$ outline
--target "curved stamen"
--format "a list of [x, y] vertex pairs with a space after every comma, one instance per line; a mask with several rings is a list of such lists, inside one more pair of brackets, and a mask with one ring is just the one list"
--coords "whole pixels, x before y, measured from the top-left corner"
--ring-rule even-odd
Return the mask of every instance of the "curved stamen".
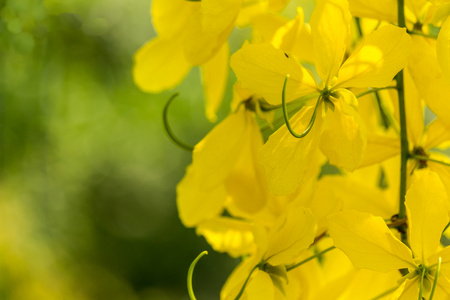
[[163, 122], [164, 128], [169, 137], [173, 143], [174, 143], [181, 148], [187, 151], [192, 152], [194, 148], [194, 147], [183, 142], [179, 139], [176, 137], [171, 128], [168, 121], [168, 110], [171, 103], [171, 102], [180, 94], [176, 93], [175, 94], [171, 96], [167, 102], [164, 107], [163, 114]]
[[196, 298], [194, 294], [192, 284], [192, 280], [194, 269], [196, 264], [200, 259], [202, 257], [205, 255], [209, 254], [208, 253], [207, 251], [203, 251], [197, 256], [191, 264], [188, 270], [187, 281], [187, 283], [188, 293], [191, 300], [196, 300]]
[[289, 77], [289, 73], [285, 79], [282, 92], [282, 107], [283, 115], [287, 128], [291, 134], [293, 136], [297, 138], [302, 138], [306, 136], [311, 130], [315, 121], [315, 120], [320, 101], [321, 103], [322, 96], [319, 96], [319, 97], [316, 103], [313, 114], [309, 123], [305, 130], [300, 134], [296, 133], [291, 126], [288, 115], [287, 110], [285, 96], [287, 81]]

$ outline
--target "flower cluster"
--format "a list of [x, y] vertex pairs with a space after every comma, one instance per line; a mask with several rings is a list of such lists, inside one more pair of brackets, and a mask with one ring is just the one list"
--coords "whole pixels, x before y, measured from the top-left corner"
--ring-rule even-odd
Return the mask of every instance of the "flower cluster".
[[[224, 285], [219, 297], [224, 299], [450, 299], [450, 248], [445, 231], [449, 225], [450, 203], [450, 158], [445, 155], [450, 139], [450, 0], [398, 0], [317, 0], [310, 19], [306, 23], [302, 7], [297, 7], [294, 19], [285, 18], [286, 12], [296, 7], [293, 0], [153, 0], [151, 13], [158, 36], [140, 49], [135, 56], [134, 78], [138, 86], [147, 92], [158, 92], [176, 87], [192, 67], [200, 65], [208, 119], [214, 122], [226, 88], [230, 67], [236, 76], [230, 114], [221, 121], [193, 148], [192, 161], [177, 189], [177, 205], [181, 222], [203, 236], [214, 249], [242, 260]], [[251, 28], [252, 38], [230, 56], [228, 38], [235, 26]]]

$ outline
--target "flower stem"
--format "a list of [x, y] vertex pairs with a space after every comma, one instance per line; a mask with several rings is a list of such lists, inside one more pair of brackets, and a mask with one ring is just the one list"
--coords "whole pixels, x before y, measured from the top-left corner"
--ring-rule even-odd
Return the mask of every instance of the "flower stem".
[[[398, 216], [400, 220], [406, 217], [405, 199], [406, 191], [407, 169], [407, 162], [409, 153], [408, 150], [409, 148], [407, 136], [406, 120], [405, 101], [404, 85], [403, 70], [398, 73], [396, 77], [399, 106], [400, 124], [401, 148], [401, 156], [400, 179], [399, 209], [399, 213]], [[398, 8], [398, 26], [405, 28], [404, 0], [397, 0]], [[401, 235], [401, 239], [403, 243], [407, 244], [407, 234], [403, 227], [400, 231]]]

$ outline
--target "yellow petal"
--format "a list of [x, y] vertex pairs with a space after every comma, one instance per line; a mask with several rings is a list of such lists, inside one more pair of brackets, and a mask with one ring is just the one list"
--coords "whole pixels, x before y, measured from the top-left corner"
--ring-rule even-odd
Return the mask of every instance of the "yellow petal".
[[297, 15], [294, 20], [287, 23], [283, 26], [279, 28], [273, 37], [272, 42], [271, 42], [274, 47], [282, 50], [286, 52], [291, 53], [292, 50], [298, 39], [304, 24], [304, 17], [303, 10], [300, 6], [297, 10]]
[[424, 122], [423, 118], [424, 112], [424, 106], [422, 100], [410, 75], [409, 72], [404, 72], [405, 94], [405, 111], [407, 118], [407, 128], [408, 140], [412, 145], [417, 146], [420, 144], [424, 129]]
[[[317, 148], [320, 136], [322, 123], [320, 110], [312, 129], [304, 138], [298, 139], [292, 136], [285, 124], [271, 135], [260, 151], [261, 162], [265, 170], [267, 177], [270, 192], [275, 195], [286, 195], [291, 194], [296, 191], [301, 184], [305, 182], [307, 178], [316, 178], [320, 169], [320, 153]], [[290, 121], [291, 125], [295, 131], [302, 132], [307, 126], [311, 118], [314, 107], [303, 107], [300, 111], [293, 116]]]
[[266, 44], [260, 45], [247, 45], [242, 48], [233, 55], [230, 63], [233, 70], [243, 87], [247, 88], [254, 93], [263, 96], [270, 104], [275, 105], [281, 104], [281, 98], [284, 80], [289, 73], [290, 77], [287, 83], [286, 94], [286, 101], [291, 101], [300, 97], [317, 91], [314, 80], [308, 71], [304, 68], [292, 57], [287, 57], [283, 51]]
[[166, 38], [175, 38], [182, 33], [190, 17], [195, 10], [199, 10], [201, 6], [200, 2], [196, 2], [181, 0], [153, 0], [151, 3], [151, 14], [154, 27], [159, 36]]
[[268, 0], [269, 4], [269, 9], [275, 11], [279, 11], [283, 9], [287, 4], [290, 1], [288, 0]]
[[[244, 0], [235, 25], [241, 28], [250, 25], [254, 25], [255, 20], [264, 15], [268, 16], [268, 5], [267, 0], [263, 1]], [[270, 15], [275, 16], [273, 13]]]
[[134, 57], [133, 77], [136, 84], [144, 91], [152, 93], [158, 93], [164, 90], [171, 89], [180, 83], [188, 73], [191, 67], [185, 58], [181, 46], [180, 41], [176, 39], [164, 39], [157, 37], [146, 44], [137, 51]]
[[327, 217], [333, 213], [337, 212], [342, 210], [343, 204], [342, 198], [338, 197], [333, 189], [324, 182], [326, 181], [320, 181], [317, 186], [315, 190], [314, 198], [310, 206], [312, 212], [317, 221], [317, 226], [318, 226], [316, 235], [319, 236], [327, 231], [328, 227], [328, 221]]
[[408, 232], [411, 247], [414, 253], [415, 257], [421, 258], [423, 262], [429, 257], [436, 252], [439, 244], [441, 235], [443, 230], [449, 221], [448, 215], [450, 208], [444, 186], [438, 176], [434, 172], [424, 169], [415, 171], [413, 176], [411, 185], [406, 195], [406, 202], [407, 216], [409, 221]]
[[222, 46], [220, 51], [204, 64], [201, 67], [203, 86], [206, 103], [205, 106], [207, 119], [212, 122], [216, 122], [217, 118], [217, 112], [219, 109], [223, 99], [228, 80], [229, 70], [229, 65], [228, 61], [229, 57], [229, 49], [227, 43]]
[[445, 142], [450, 140], [450, 125], [445, 124], [440, 118], [434, 120], [428, 125], [427, 130], [423, 139], [423, 148], [428, 149], [434, 148]]
[[234, 27], [234, 23], [240, 10], [242, 0], [203, 0], [201, 3], [201, 11], [195, 11], [191, 16], [186, 26], [183, 47], [188, 61], [195, 65], [200, 65], [208, 60], [217, 53], [225, 42]]
[[419, 292], [420, 280], [420, 276], [417, 276], [412, 279], [406, 279], [404, 283], [400, 286], [394, 294], [392, 299], [405, 300], [415, 299], [418, 298]]
[[270, 275], [265, 272], [258, 270], [256, 274], [252, 279], [246, 288], [245, 292], [248, 300], [257, 300], [264, 299], [273, 300], [275, 293], [274, 285], [270, 276]]
[[411, 39], [407, 33], [405, 28], [401, 28], [391, 25], [386, 25], [367, 36], [360, 45], [344, 63], [339, 70], [337, 85], [344, 87], [381, 87], [388, 86], [392, 81], [395, 75], [406, 66], [410, 47], [411, 47]]
[[[447, 194], [447, 196], [450, 195], [450, 167], [446, 165], [439, 163], [428, 161], [427, 164], [429, 169], [434, 172], [438, 175], [446, 190]], [[438, 153], [433, 151], [434, 152], [429, 152], [431, 158], [440, 161], [444, 162], [448, 164], [450, 163], [450, 158], [442, 153]]]
[[388, 219], [398, 211], [398, 206], [397, 201], [390, 201], [383, 193], [380, 189], [362, 184], [349, 179], [345, 176], [325, 176], [321, 178], [322, 185], [333, 191], [337, 199], [342, 199], [344, 210], [355, 210], [372, 214]]
[[[233, 271], [227, 279], [221, 291], [220, 296], [220, 300], [231, 300], [235, 299], [237, 295], [240, 291], [246, 279], [249, 275], [252, 269], [259, 263], [261, 258], [258, 256], [251, 256], [251, 257], [244, 259]], [[255, 274], [251, 275], [255, 277]]]
[[267, 250], [263, 258], [269, 263], [274, 266], [281, 265], [288, 265], [294, 263], [301, 252], [307, 249], [314, 242], [316, 222], [312, 212], [306, 208], [298, 207], [281, 216], [271, 229], [269, 233]]
[[371, 165], [382, 162], [389, 158], [393, 157], [400, 154], [400, 142], [399, 138], [395, 138], [387, 136], [381, 136], [372, 134], [367, 136], [367, 147], [360, 167]]
[[438, 64], [434, 47], [427, 42], [424, 37], [413, 36], [413, 44], [411, 54], [409, 57], [407, 69], [408, 69], [416, 85], [417, 89], [429, 108], [444, 122], [450, 125], [450, 101], [448, 101], [448, 95], [450, 95], [450, 86], [444, 77]]
[[346, 0], [321, 0], [316, 2], [316, 6], [310, 20], [315, 56], [316, 69], [318, 74], [327, 85], [333, 77], [337, 75], [338, 70], [341, 64], [345, 53], [346, 43], [349, 33], [349, 28], [351, 20], [351, 16], [348, 8], [348, 4]]
[[247, 118], [245, 110], [241, 109], [238, 113], [232, 114], [219, 124], [198, 144], [194, 148], [192, 165], [188, 168], [187, 173], [177, 188], [177, 204], [180, 217], [184, 225], [190, 227], [194, 226], [202, 221], [209, 219], [216, 216], [222, 211], [227, 194], [225, 187], [225, 182], [234, 167], [245, 144], [247, 136]]
[[[359, 167], [366, 149], [366, 130], [364, 125], [358, 114], [353, 107], [349, 105], [346, 101], [336, 101], [334, 105], [334, 111], [329, 108], [324, 119], [324, 128], [321, 137], [320, 148], [324, 155], [328, 157], [330, 164], [347, 169], [348, 171], [352, 171]], [[351, 94], [351, 92], [342, 89], [341, 94]]]
[[[270, 43], [273, 37], [279, 28], [286, 24], [287, 20], [278, 15], [270, 13], [260, 14], [252, 19], [252, 43]], [[240, 13], [239, 18], [242, 17]]]
[[280, 27], [273, 36], [272, 43], [275, 47], [281, 49], [299, 60], [299, 61], [314, 64], [314, 56], [313, 47], [305, 47], [305, 45], [312, 45], [313, 41], [312, 40], [311, 30], [309, 24], [304, 24], [304, 16], [301, 7], [297, 8], [298, 13], [295, 19]]
[[435, 254], [431, 257], [429, 259], [429, 264], [433, 265], [437, 265], [439, 257], [441, 257], [441, 270], [442, 274], [448, 278], [450, 277], [450, 247], [447, 247]]
[[240, 151], [238, 160], [236, 162], [225, 183], [227, 188], [228, 194], [230, 198], [229, 201], [233, 202], [236, 208], [245, 213], [253, 214], [262, 209], [267, 201], [268, 196], [268, 192], [263, 169], [258, 158], [258, 150], [262, 147], [263, 143], [262, 137], [258, 125], [251, 112], [246, 111], [246, 120], [245, 131], [241, 134], [245, 134], [245, 141]]
[[441, 27], [442, 25], [447, 19], [450, 14], [450, 2], [446, 1], [434, 1], [436, 5], [435, 4], [435, 9], [433, 12], [432, 20], [431, 23], [436, 27]]
[[193, 227], [202, 222], [217, 216], [222, 212], [226, 198], [226, 191], [224, 185], [217, 185], [214, 187], [202, 188], [203, 183], [202, 178], [198, 177], [196, 170], [194, 165], [190, 165], [187, 169], [185, 177], [182, 180], [177, 187], [177, 205], [179, 217], [184, 226], [189, 227]]
[[330, 233], [337, 247], [343, 251], [350, 259], [356, 268], [363, 268], [383, 272], [387, 272], [396, 269], [415, 267], [411, 252], [408, 247], [398, 240], [394, 236], [381, 217], [375, 217], [369, 214], [353, 211], [345, 211], [336, 214], [329, 217], [330, 225]]
[[248, 222], [225, 217], [218, 217], [201, 223], [197, 226], [196, 231], [197, 235], [203, 235], [214, 250], [220, 252], [226, 252], [230, 255], [235, 258], [255, 252], [256, 248], [254, 242], [251, 224]]
[[349, 0], [349, 4], [350, 10], [352, 15], [358, 17], [363, 17], [387, 21], [393, 23], [397, 23], [397, 2], [389, 0]]
[[447, 82], [450, 86], [450, 18], [447, 19], [442, 26], [439, 33], [436, 46], [437, 58], [440, 65], [442, 71], [447, 80]]
[[193, 154], [193, 161], [199, 178], [203, 178], [203, 186], [206, 188], [214, 187], [219, 183], [223, 183], [234, 167], [245, 144], [247, 136], [247, 114], [243, 108], [237, 113], [231, 114], [211, 131], [208, 134], [200, 143], [195, 146]]
[[433, 299], [450, 299], [450, 281], [447, 277], [441, 276], [443, 277], [438, 278], [437, 284], [434, 297], [436, 297]]

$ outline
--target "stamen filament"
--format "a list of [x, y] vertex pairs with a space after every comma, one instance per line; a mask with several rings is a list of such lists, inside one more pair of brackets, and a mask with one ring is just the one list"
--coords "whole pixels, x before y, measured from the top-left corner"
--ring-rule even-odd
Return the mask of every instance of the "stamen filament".
[[196, 300], [196, 298], [194, 294], [192, 284], [192, 280], [194, 269], [197, 263], [200, 259], [202, 257], [205, 255], [209, 254], [208, 253], [207, 251], [203, 251], [197, 256], [191, 264], [188, 270], [187, 281], [187, 287], [189, 296], [191, 300]]
[[180, 94], [176, 93], [175, 94], [171, 96], [167, 102], [164, 107], [163, 114], [163, 122], [164, 128], [169, 137], [174, 144], [178, 146], [184, 150], [191, 152], [193, 151], [194, 147], [185, 143], [176, 137], [171, 128], [168, 121], [168, 110], [171, 103], [171, 102]]
[[296, 133], [291, 126], [290, 122], [289, 121], [289, 117], [287, 111], [285, 96], [287, 81], [289, 77], [289, 73], [285, 79], [282, 92], [282, 101], [283, 115], [287, 128], [291, 134], [293, 136], [297, 138], [302, 138], [306, 136], [311, 130], [315, 121], [316, 116], [319, 105], [322, 99], [322, 95], [321, 97], [320, 95], [316, 103], [313, 114], [309, 123], [305, 130], [300, 134]]

